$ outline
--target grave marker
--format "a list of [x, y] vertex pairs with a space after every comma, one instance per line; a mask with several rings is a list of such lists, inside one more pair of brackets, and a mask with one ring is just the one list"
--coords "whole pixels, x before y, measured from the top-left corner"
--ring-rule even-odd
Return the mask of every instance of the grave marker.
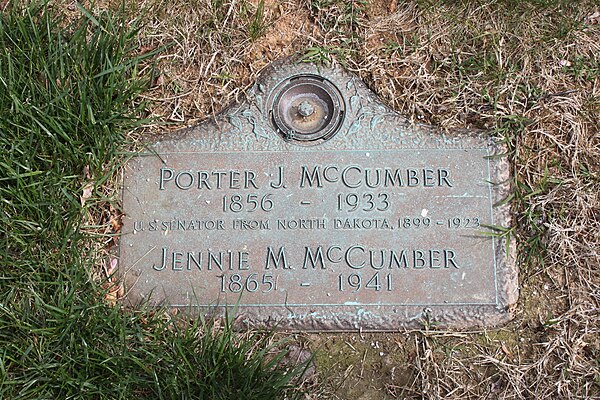
[[126, 287], [127, 301], [221, 310], [239, 303], [237, 311], [251, 325], [272, 325], [301, 330], [392, 330], [429, 323], [449, 327], [492, 326], [509, 320], [508, 307], [517, 300], [517, 276], [512, 245], [506, 246], [506, 238], [492, 235], [494, 226], [511, 226], [509, 205], [494, 206], [508, 195], [509, 168], [501, 146], [484, 135], [471, 132], [445, 134], [429, 126], [413, 124], [381, 103], [356, 77], [341, 70], [282, 62], [265, 71], [246, 100], [211, 120], [153, 145], [150, 151], [133, 158], [126, 167], [123, 194], [124, 213], [119, 268]]

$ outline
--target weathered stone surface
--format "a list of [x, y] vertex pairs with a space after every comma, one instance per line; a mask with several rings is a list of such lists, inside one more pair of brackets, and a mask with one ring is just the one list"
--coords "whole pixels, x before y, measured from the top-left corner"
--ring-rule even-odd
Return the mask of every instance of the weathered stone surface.
[[[508, 194], [509, 169], [500, 146], [487, 137], [469, 132], [445, 134], [430, 126], [414, 125], [382, 104], [357, 78], [338, 69], [320, 69], [308, 64], [280, 63], [265, 72], [243, 103], [235, 106], [209, 121], [153, 145], [150, 152], [134, 157], [126, 167], [123, 194], [124, 221], [120, 247], [120, 270], [126, 286], [127, 301], [134, 304], [144, 301], [180, 307], [196, 306], [218, 310], [240, 303], [236, 311], [251, 325], [278, 325], [298, 330], [391, 330], [428, 323], [451, 327], [495, 325], [510, 319], [508, 308], [517, 299], [517, 275], [512, 246], [506, 246], [505, 239], [491, 235], [490, 226], [510, 226], [509, 205], [494, 206]], [[301, 140], [285, 120], [289, 106], [274, 117], [279, 88], [288, 86], [291, 77], [303, 74], [327, 81], [326, 93], [341, 97], [338, 105], [335, 99], [319, 108], [290, 95], [291, 107], [297, 107], [301, 124], [313, 114], [332, 115], [329, 109], [335, 106], [340, 112], [324, 124], [325, 136], [309, 133], [311, 140]], [[276, 130], [275, 123], [280, 120], [287, 125]]]

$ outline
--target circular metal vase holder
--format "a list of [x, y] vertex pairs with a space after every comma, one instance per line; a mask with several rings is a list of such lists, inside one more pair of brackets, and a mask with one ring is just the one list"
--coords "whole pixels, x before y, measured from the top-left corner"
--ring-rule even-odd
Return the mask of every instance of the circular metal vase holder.
[[281, 82], [273, 91], [269, 103], [271, 121], [277, 133], [287, 141], [307, 145], [313, 145], [321, 143], [333, 137], [339, 130], [343, 123], [345, 114], [345, 105], [342, 95], [335, 85], [326, 79], [313, 74], [303, 74], [291, 77]]

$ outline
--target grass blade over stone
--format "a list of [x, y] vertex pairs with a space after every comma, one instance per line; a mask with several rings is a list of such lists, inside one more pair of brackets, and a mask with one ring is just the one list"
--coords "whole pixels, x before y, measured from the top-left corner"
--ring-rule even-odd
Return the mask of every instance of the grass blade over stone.
[[76, 18], [66, 19], [57, 4], [31, 2], [24, 4], [15, 1], [5, 4], [0, 20], [0, 399], [41, 399], [92, 398], [96, 399], [169, 398], [282, 398], [294, 375], [279, 363], [264, 358], [269, 338], [261, 335], [244, 338], [233, 333], [229, 324], [223, 329], [204, 329], [198, 324], [190, 326], [177, 322], [159, 311], [127, 311], [104, 302], [104, 292], [94, 279], [94, 267], [100, 264], [98, 250], [103, 247], [87, 233], [85, 224], [110, 226], [104, 185], [120, 160], [117, 156], [125, 146], [127, 132], [140, 125], [144, 105], [138, 96], [147, 88], [148, 80], [140, 74], [140, 62], [154, 53], [140, 54], [135, 21], [107, 11], [96, 13], [83, 8], [78, 9]]

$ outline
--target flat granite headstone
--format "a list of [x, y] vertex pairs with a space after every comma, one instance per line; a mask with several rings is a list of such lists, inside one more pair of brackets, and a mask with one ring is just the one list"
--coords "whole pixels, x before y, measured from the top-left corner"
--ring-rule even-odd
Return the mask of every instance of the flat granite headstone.
[[484, 134], [471, 132], [444, 133], [431, 126], [413, 124], [380, 102], [357, 77], [342, 70], [286, 61], [270, 65], [244, 100], [208, 121], [153, 144], [146, 153], [135, 156], [126, 167], [123, 188], [123, 218], [119, 267], [129, 305], [144, 303], [185, 308], [200, 307], [208, 313], [223, 312], [225, 307], [235, 307], [239, 318], [253, 326], [276, 326], [298, 330], [394, 330], [426, 324], [454, 328], [496, 325], [510, 320], [509, 306], [517, 301], [518, 290], [514, 246], [492, 228], [511, 226], [510, 207], [502, 202], [509, 193], [509, 167], [503, 147]]

